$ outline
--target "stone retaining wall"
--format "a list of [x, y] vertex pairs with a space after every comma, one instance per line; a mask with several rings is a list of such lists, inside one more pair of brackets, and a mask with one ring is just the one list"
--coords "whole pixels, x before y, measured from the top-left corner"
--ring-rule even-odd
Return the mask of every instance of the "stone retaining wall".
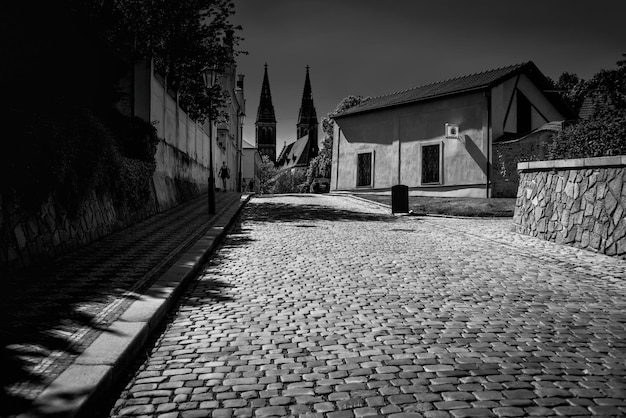
[[606, 254], [626, 258], [626, 156], [607, 157], [518, 163], [520, 179], [514, 218], [514, 227], [517, 232]]
[[99, 196], [93, 191], [82, 205], [76, 216], [70, 216], [57, 205], [52, 195], [36, 213], [26, 213], [14, 202], [0, 195], [0, 270], [18, 268], [28, 266], [38, 261], [44, 261], [76, 249], [156, 213], [157, 206], [154, 194], [143, 209], [131, 214], [115, 208], [111, 198], [107, 196]]

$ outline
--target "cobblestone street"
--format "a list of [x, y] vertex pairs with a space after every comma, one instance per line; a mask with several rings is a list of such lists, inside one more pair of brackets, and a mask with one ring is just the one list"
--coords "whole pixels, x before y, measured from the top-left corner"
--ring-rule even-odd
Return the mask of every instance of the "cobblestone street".
[[389, 215], [389, 209], [348, 197], [316, 195], [256, 196], [246, 205], [240, 223], [226, 239], [200, 277], [188, 289], [164, 331], [111, 410], [110, 416], [138, 416], [170, 418], [303, 416], [335, 418], [373, 416], [404, 417], [571, 416], [626, 416], [626, 261], [511, 233], [511, 219], [461, 219]]

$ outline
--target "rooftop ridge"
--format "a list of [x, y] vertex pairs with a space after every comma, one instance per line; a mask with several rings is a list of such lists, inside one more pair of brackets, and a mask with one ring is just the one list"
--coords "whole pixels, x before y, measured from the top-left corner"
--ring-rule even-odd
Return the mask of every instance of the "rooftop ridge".
[[377, 99], [391, 96], [426, 87], [433, 86], [439, 84], [446, 83], [465, 78], [474, 77], [484, 74], [499, 71], [505, 70], [510, 68], [511, 70], [527, 65], [530, 61], [520, 63], [506, 66], [504, 66], [492, 69], [450, 78], [413, 87], [377, 96], [371, 97], [371, 99]]

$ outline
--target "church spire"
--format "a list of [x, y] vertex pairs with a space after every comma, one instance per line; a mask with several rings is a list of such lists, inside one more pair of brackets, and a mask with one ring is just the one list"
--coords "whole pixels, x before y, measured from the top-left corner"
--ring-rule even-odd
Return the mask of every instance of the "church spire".
[[313, 102], [312, 91], [309, 73], [309, 67], [307, 64], [306, 69], [306, 73], [305, 82], [299, 115], [298, 122], [298, 138], [304, 135], [309, 131], [303, 133], [303, 135], [300, 135], [300, 126], [304, 127], [313, 124], [317, 124], [317, 119], [316, 110]]
[[275, 117], [274, 110], [272, 102], [267, 66], [267, 62], [265, 65], [264, 74], [259, 105], [257, 115], [257, 122], [276, 122]]
[[307, 159], [308, 161], [318, 155], [319, 148], [318, 143], [318, 123], [315, 106], [314, 107], [309, 71], [309, 67], [307, 64], [306, 69], [306, 74], [301, 106], [298, 119], [297, 128], [297, 139], [308, 135], [307, 154]]
[[276, 121], [271, 96], [268, 73], [268, 66], [266, 62], [265, 67], [261, 93], [255, 126], [256, 130], [255, 135], [256, 144], [260, 154], [269, 156], [271, 160], [275, 162], [276, 158]]

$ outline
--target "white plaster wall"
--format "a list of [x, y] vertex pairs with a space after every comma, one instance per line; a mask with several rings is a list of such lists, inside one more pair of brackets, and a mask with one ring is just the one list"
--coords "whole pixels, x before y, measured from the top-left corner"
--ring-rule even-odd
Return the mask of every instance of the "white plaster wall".
[[[164, 86], [153, 74], [151, 80], [150, 119], [155, 125], [160, 141], [155, 155], [156, 163], [156, 169], [152, 179], [160, 211], [180, 203], [181, 193], [181, 185], [189, 192], [199, 193], [207, 190], [209, 172], [208, 167], [209, 139], [208, 134], [185, 113], [177, 104], [175, 98], [165, 92]], [[218, 148], [214, 140], [214, 150]]]

